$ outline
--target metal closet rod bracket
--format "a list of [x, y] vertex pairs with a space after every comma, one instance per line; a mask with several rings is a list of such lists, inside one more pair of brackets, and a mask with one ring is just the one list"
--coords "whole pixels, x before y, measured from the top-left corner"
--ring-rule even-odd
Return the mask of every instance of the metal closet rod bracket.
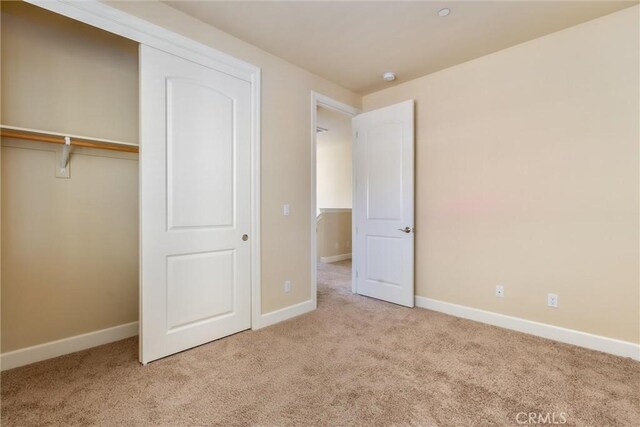
[[60, 173], [64, 173], [69, 161], [71, 142], [71, 138], [68, 136], [64, 136], [65, 142], [63, 146], [62, 151], [60, 166]]

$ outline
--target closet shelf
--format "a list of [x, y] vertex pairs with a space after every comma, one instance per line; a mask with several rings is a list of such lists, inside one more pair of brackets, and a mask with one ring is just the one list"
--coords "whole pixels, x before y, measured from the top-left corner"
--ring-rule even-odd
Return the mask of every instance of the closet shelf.
[[92, 148], [133, 153], [138, 153], [139, 149], [138, 145], [131, 143], [73, 135], [51, 132], [40, 130], [0, 125], [0, 136], [4, 137], [35, 141], [48, 143], [65, 144], [65, 137], [70, 138], [72, 146]]

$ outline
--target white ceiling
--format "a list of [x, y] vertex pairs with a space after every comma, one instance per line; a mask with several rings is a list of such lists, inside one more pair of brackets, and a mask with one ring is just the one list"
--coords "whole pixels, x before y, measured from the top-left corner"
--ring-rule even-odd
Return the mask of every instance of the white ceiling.
[[[358, 93], [365, 94], [482, 56], [592, 19], [634, 5], [637, 1], [410, 1], [167, 1], [169, 5], [284, 59]], [[399, 78], [393, 83], [385, 83], [380, 75], [387, 70], [395, 71]], [[437, 11], [446, 6], [453, 11], [447, 18], [437, 17]]]

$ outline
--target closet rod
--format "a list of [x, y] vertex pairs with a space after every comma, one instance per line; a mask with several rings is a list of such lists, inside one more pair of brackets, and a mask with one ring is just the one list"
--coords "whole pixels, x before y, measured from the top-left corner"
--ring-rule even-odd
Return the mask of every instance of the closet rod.
[[[61, 144], [65, 144], [65, 135], [43, 131], [4, 126], [0, 126], [0, 136], [4, 137], [50, 143]], [[69, 135], [71, 139], [71, 145], [81, 147], [93, 148], [124, 152], [135, 153], [139, 153], [139, 147], [133, 144], [116, 142], [83, 137], [76, 137]]]

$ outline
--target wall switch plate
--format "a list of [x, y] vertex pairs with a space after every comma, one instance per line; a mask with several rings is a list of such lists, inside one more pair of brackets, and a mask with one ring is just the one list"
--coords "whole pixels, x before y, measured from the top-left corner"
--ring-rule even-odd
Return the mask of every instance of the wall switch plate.
[[284, 292], [287, 293], [291, 292], [292, 286], [291, 282], [290, 280], [286, 280], [284, 283]]
[[495, 291], [495, 296], [498, 297], [503, 298], [504, 296], [504, 286], [500, 285], [497, 285]]
[[290, 216], [290, 205], [288, 204], [284, 204], [283, 207], [283, 215], [286, 216]]
[[552, 307], [557, 308], [558, 306], [558, 295], [556, 294], [549, 293], [547, 303], [549, 307]]

